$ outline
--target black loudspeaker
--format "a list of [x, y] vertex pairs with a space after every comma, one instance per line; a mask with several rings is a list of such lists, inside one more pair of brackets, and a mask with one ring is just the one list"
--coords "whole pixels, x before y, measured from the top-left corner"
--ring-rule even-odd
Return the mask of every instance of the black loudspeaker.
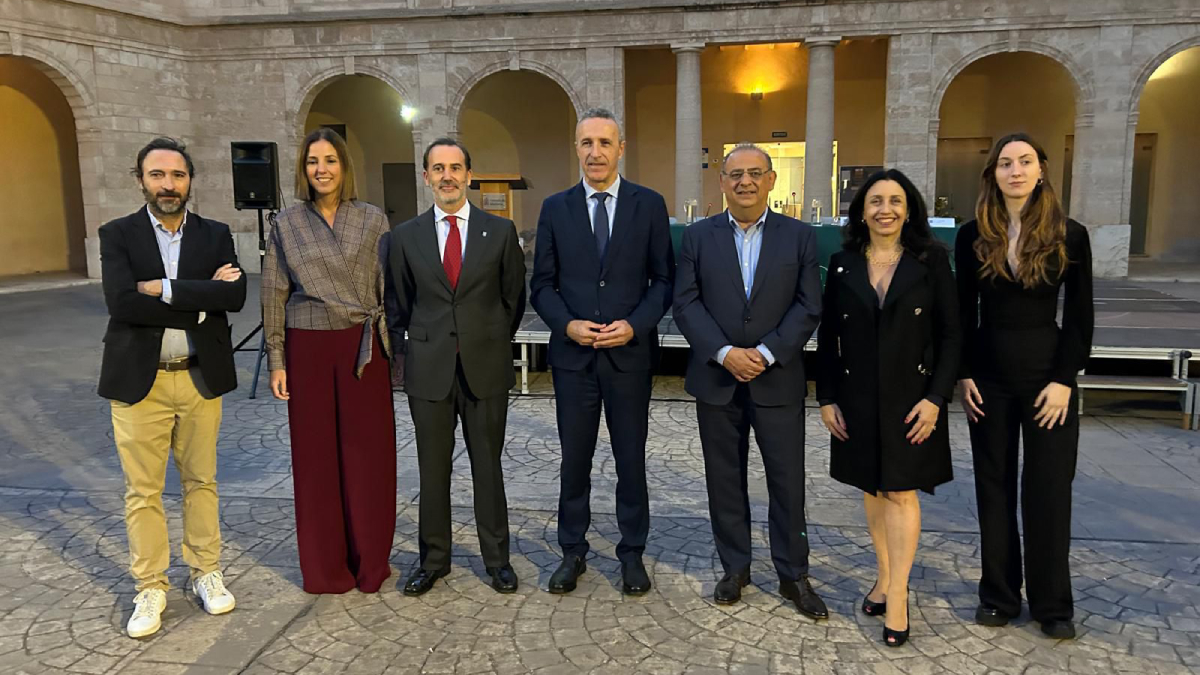
[[231, 150], [234, 202], [236, 209], [251, 209], [278, 210], [279, 181], [277, 147], [275, 142], [231, 142]]

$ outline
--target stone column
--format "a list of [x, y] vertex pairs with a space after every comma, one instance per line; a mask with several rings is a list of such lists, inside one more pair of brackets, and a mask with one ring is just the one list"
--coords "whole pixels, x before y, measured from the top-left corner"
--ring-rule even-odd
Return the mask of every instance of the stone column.
[[884, 165], [889, 168], [896, 168], [906, 174], [923, 193], [930, 213], [934, 204], [936, 148], [938, 121], [931, 111], [934, 84], [931, 69], [932, 35], [925, 34], [892, 35], [889, 40], [886, 89], [885, 144]]
[[1075, 152], [1072, 174], [1071, 216], [1089, 228], [1093, 253], [1093, 271], [1096, 277], [1119, 278], [1127, 275], [1130, 238], [1129, 211], [1133, 149], [1129, 95], [1135, 78], [1130, 65], [1132, 60], [1133, 28], [1128, 25], [1099, 28], [1093, 38], [1095, 44], [1107, 46], [1092, 51], [1084, 67], [1089, 67], [1093, 87], [1091, 100], [1076, 100]]
[[672, 45], [672, 50], [676, 55], [677, 76], [676, 83], [676, 144], [674, 216], [682, 221], [685, 216], [684, 203], [695, 199], [699, 205], [702, 199], [702, 120], [700, 60], [703, 44]]
[[624, 76], [623, 49], [618, 47], [590, 47], [585, 50], [586, 56], [586, 100], [583, 107], [601, 107], [611, 110], [617, 118], [619, 125], [624, 123]]
[[423, 180], [421, 161], [426, 144], [441, 136], [452, 135], [457, 129], [457, 120], [448, 119], [447, 112], [449, 93], [447, 89], [447, 66], [445, 54], [433, 52], [418, 55], [418, 66], [417, 115], [412, 121], [414, 152], [417, 165], [415, 174], [418, 213], [422, 213], [433, 206], [432, 197]]
[[[100, 225], [104, 222], [101, 210], [108, 195], [105, 184], [102, 160], [104, 153], [104, 134], [91, 126], [92, 120], [77, 120], [76, 129], [83, 203], [86, 225], [85, 251], [87, 266], [87, 277], [95, 279], [101, 278], [101, 265], [98, 232]], [[252, 259], [253, 267], [258, 268], [257, 254]], [[250, 269], [246, 262], [241, 263], [249, 271], [258, 271]], [[244, 260], [239, 250], [239, 261]]]
[[[588, 47], [586, 51], [586, 97], [585, 108], [600, 107], [610, 110], [615, 116], [624, 138], [626, 127], [624, 69], [624, 55], [622, 47]], [[625, 161], [623, 157], [619, 162], [619, 169], [624, 175]], [[569, 139], [572, 144], [575, 137], [573, 128]]]
[[814, 200], [819, 203], [820, 217], [836, 216], [837, 205], [833, 202], [832, 185], [834, 125], [834, 51], [841, 37], [821, 37], [805, 41], [809, 54], [809, 61], [805, 142], [805, 176], [801, 218], [808, 220], [812, 218]]

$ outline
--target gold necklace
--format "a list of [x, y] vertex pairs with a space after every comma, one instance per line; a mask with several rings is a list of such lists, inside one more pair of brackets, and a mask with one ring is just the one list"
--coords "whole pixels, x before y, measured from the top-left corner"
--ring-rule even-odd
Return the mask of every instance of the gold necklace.
[[873, 250], [870, 244], [866, 247], [866, 257], [871, 265], [881, 267], [888, 267], [897, 263], [903, 254], [903, 248], [899, 246], [891, 257], [884, 259], [875, 259], [873, 256]]

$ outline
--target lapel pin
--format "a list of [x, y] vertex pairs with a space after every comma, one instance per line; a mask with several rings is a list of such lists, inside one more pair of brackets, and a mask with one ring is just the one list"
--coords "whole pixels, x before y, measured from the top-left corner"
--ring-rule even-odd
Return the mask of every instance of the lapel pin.
[[486, 237], [488, 233], [486, 232], [488, 231], [483, 231], [482, 234], [483, 237]]
[[922, 308], [918, 307], [914, 309], [914, 314], [918, 316], [922, 313]]

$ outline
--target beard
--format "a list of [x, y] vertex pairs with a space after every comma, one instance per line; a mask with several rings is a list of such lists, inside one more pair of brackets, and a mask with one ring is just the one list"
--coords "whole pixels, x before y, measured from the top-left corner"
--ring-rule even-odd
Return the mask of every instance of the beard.
[[[156, 194], [144, 187], [142, 189], [144, 198], [152, 212], [157, 216], [161, 216], [174, 215], [183, 211], [190, 195], [171, 191], [163, 191]], [[165, 198], [175, 197], [179, 201], [172, 201]]]
[[439, 185], [435, 192], [435, 200], [440, 205], [447, 205], [455, 203], [462, 195], [463, 191], [461, 185], [456, 183], [452, 186], [459, 189], [452, 196], [448, 195], [441, 190], [442, 187], [451, 187], [450, 184]]

